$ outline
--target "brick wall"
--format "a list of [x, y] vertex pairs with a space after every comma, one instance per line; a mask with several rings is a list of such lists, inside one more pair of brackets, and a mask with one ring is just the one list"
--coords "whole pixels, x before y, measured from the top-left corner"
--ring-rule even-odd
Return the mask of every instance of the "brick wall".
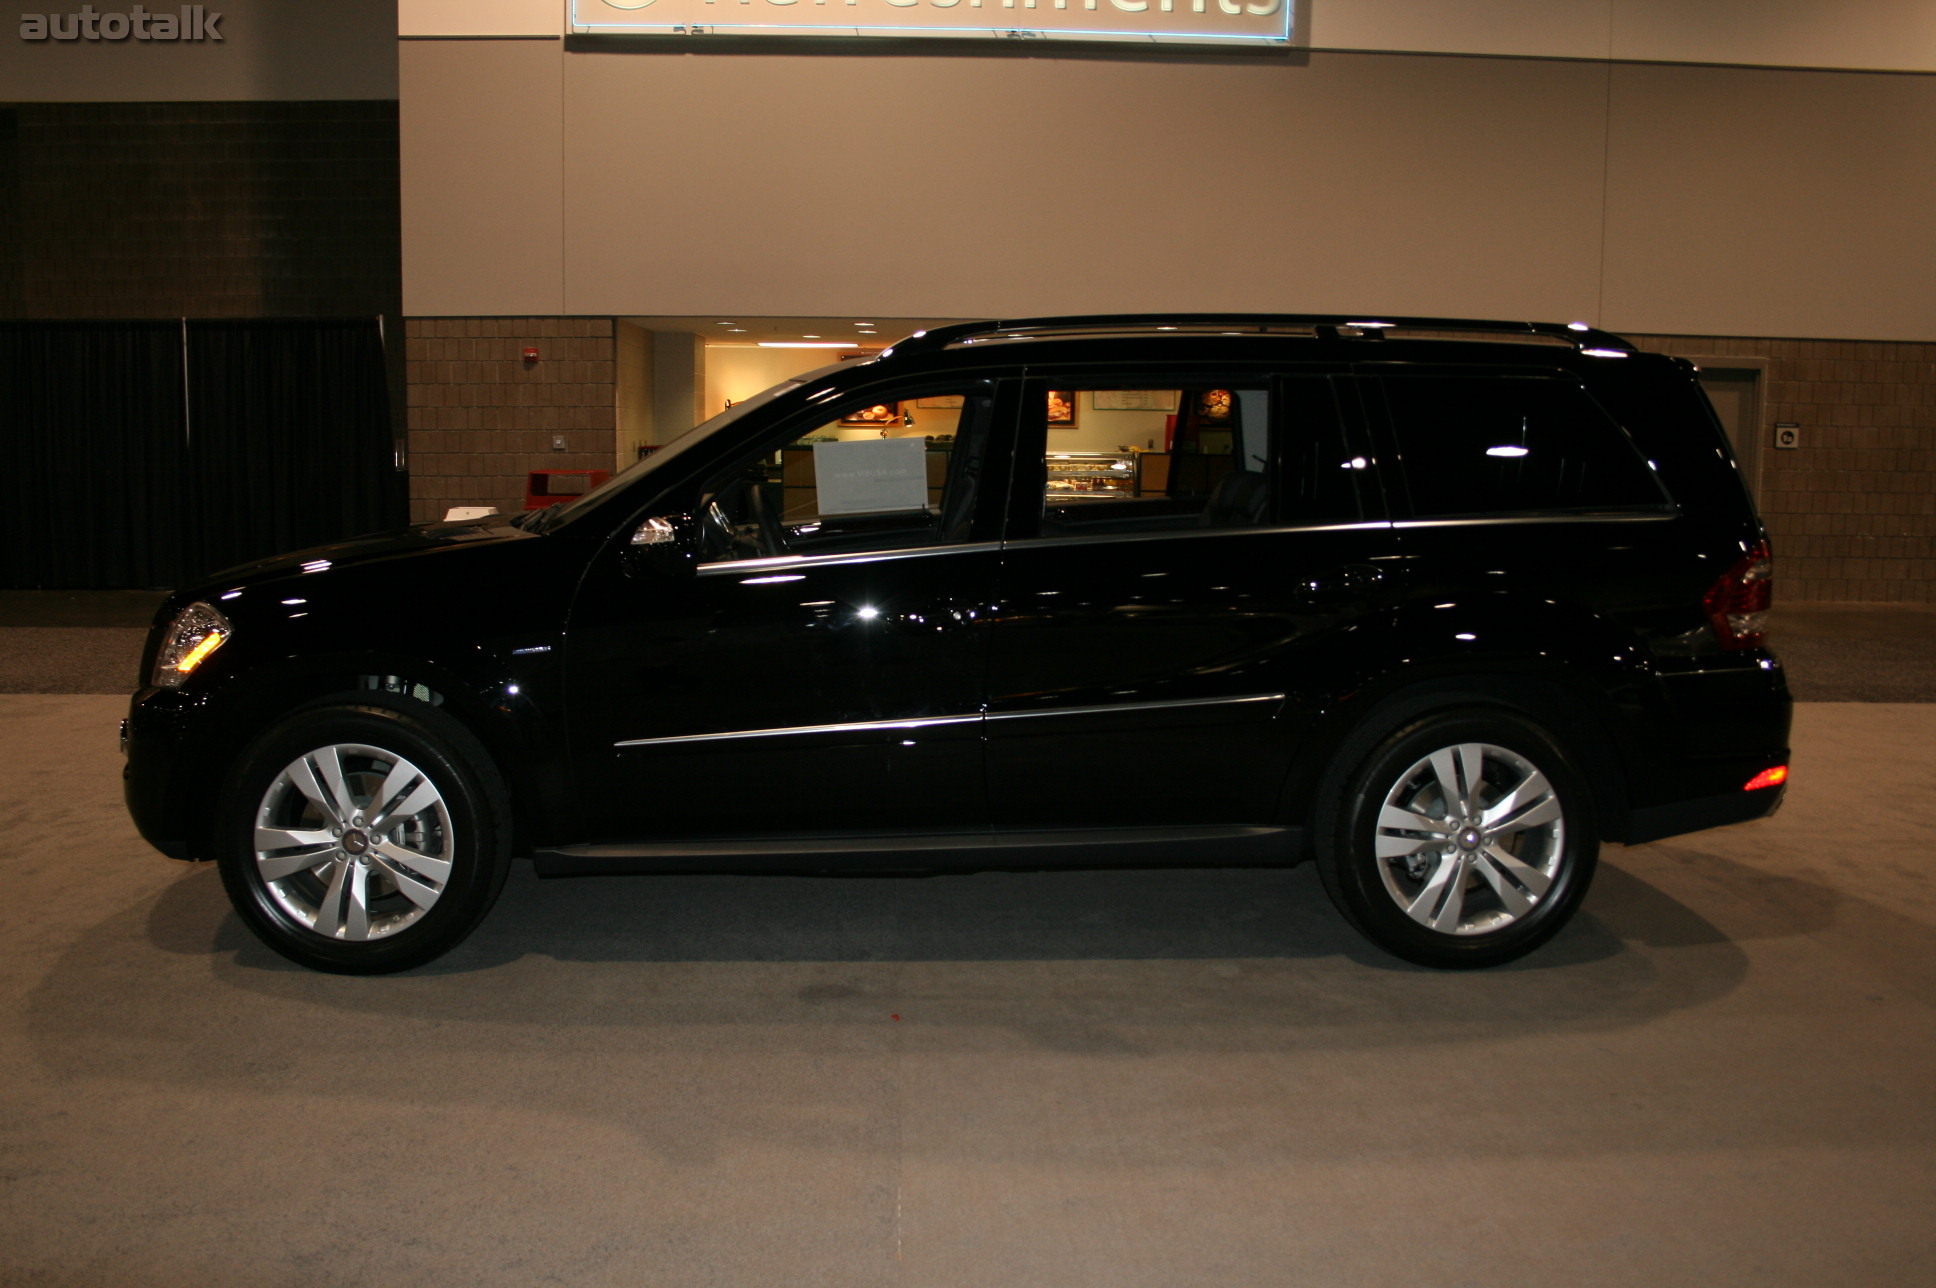
[[23, 103], [0, 111], [0, 208], [9, 217], [0, 250], [0, 316], [30, 319], [201, 317], [396, 316], [401, 298], [397, 103], [357, 102]]
[[[1777, 600], [1888, 603], [1936, 603], [1936, 344], [1657, 336], [1630, 336], [1640, 347], [1669, 353], [1762, 359], [1768, 363], [1761, 404], [1761, 507], [1777, 556]], [[1792, 451], [1770, 447], [1775, 422], [1799, 423], [1802, 446]]]
[[[527, 472], [539, 469], [614, 469], [616, 446], [616, 375], [614, 326], [610, 319], [560, 318], [414, 318], [406, 320], [406, 368], [411, 520], [439, 519], [451, 505], [489, 505], [511, 514], [522, 510]], [[520, 357], [525, 346], [540, 349], [540, 360], [528, 364]], [[563, 437], [565, 450], [554, 450], [553, 439]]]

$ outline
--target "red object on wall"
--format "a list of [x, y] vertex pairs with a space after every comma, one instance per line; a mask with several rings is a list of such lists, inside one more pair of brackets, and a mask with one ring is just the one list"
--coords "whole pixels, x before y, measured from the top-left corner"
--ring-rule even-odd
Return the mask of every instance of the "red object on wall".
[[524, 510], [534, 510], [582, 495], [608, 480], [611, 476], [608, 470], [537, 470], [528, 473]]
[[540, 357], [540, 350], [536, 347], [526, 347], [522, 349], [522, 358], [524, 362], [528, 364], [537, 362]]

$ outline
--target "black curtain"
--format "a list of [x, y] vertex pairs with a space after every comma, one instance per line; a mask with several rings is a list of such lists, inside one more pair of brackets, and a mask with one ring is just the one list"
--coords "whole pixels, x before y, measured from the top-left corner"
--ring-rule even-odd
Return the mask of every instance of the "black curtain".
[[374, 321], [303, 321], [189, 321], [186, 336], [189, 397], [188, 458], [198, 519], [191, 561], [196, 576], [264, 556], [401, 524], [406, 517], [395, 464], [381, 336]]
[[239, 562], [406, 522], [405, 479], [396, 469], [382, 343], [375, 319], [0, 324], [0, 587], [170, 587]]
[[169, 587], [182, 579], [186, 531], [177, 516], [184, 488], [184, 385], [180, 322], [0, 322], [0, 584], [9, 587]]

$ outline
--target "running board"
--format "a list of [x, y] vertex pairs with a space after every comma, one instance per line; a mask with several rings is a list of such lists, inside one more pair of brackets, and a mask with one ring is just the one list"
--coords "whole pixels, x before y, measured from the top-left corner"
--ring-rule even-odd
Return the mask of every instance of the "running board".
[[667, 840], [632, 844], [586, 844], [538, 849], [532, 857], [539, 876], [618, 874], [867, 871], [961, 871], [1074, 867], [1277, 866], [1295, 862], [1301, 849], [1302, 829], [1289, 826], [1213, 826], [958, 832], [931, 834], [822, 834], [769, 838]]

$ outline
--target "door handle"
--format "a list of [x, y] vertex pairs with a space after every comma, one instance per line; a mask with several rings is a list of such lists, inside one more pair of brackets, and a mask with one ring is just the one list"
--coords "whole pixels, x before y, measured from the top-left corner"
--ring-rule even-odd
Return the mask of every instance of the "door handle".
[[1326, 597], [1369, 589], [1383, 582], [1385, 578], [1384, 570], [1376, 565], [1365, 563], [1354, 563], [1340, 566], [1308, 578], [1299, 584], [1300, 598]]

